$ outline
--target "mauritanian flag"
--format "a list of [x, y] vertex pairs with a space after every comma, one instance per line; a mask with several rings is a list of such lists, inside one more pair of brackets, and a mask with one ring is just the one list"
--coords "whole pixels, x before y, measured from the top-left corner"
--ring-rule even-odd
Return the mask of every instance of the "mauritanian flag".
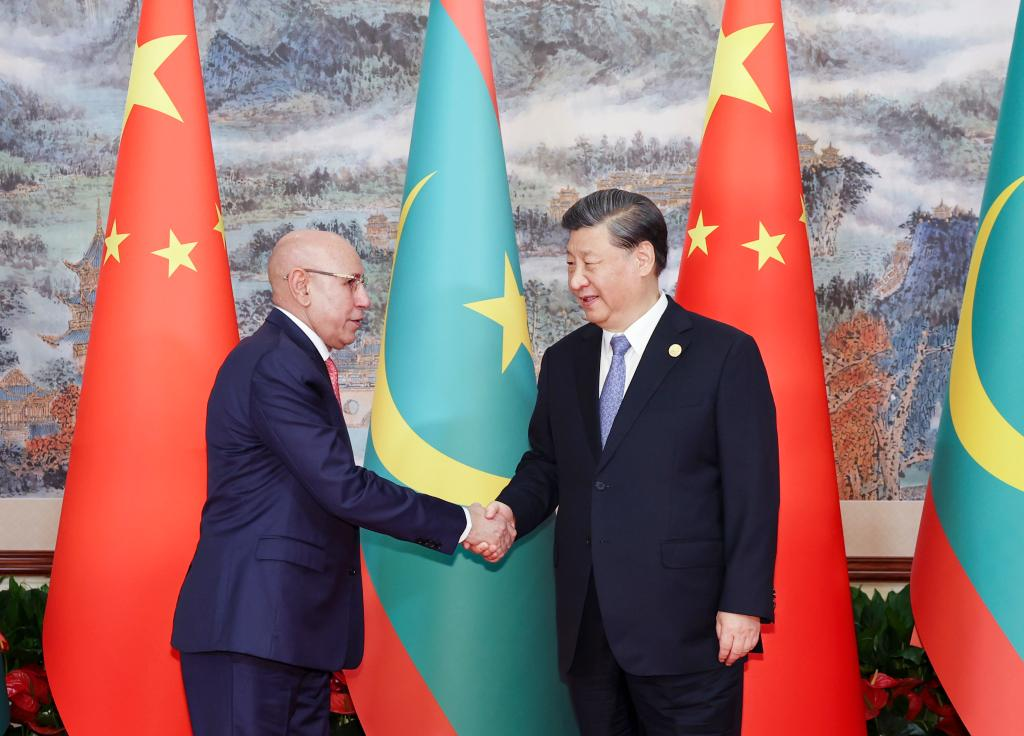
[[1024, 691], [1024, 513], [1024, 333], [1022, 329], [1024, 308], [1024, 17], [1018, 19], [984, 197], [978, 234], [969, 268], [951, 368], [948, 396], [938, 435], [911, 578], [911, 597], [917, 632], [950, 699], [972, 736], [1002, 736], [1016, 729], [1014, 712]]
[[[137, 734], [168, 736], [191, 734], [178, 660], [170, 644], [172, 618], [178, 591], [197, 541], [201, 508], [206, 496], [205, 406], [217, 369], [238, 336], [191, 0], [144, 0], [125, 107], [96, 302], [44, 624], [44, 657], [56, 702], [69, 732], [78, 736], [108, 734], [115, 725]], [[113, 709], [104, 688], [117, 690]]]
[[676, 299], [685, 307], [736, 326], [755, 337], [766, 364], [777, 408], [780, 449], [781, 500], [775, 584], [778, 598], [775, 623], [764, 627], [764, 656], [754, 655], [747, 665], [743, 736], [776, 736], [801, 730], [801, 724], [824, 724], [832, 736], [865, 734], [864, 710], [859, 690], [859, 673], [808, 241], [780, 0], [726, 0], [714, 65]]
[[[482, 0], [433, 0], [430, 8], [411, 146], [366, 457], [366, 466], [414, 489], [463, 504], [491, 502], [506, 484], [527, 445], [527, 427], [535, 399], [535, 379], [521, 274], [511, 211]], [[553, 526], [551, 521], [520, 542], [497, 567], [460, 550], [453, 559], [363, 530], [366, 625], [365, 656], [361, 667], [348, 676], [359, 718], [371, 736], [440, 736], [449, 734], [560, 735], [576, 733], [567, 693], [557, 674], [552, 550]]]

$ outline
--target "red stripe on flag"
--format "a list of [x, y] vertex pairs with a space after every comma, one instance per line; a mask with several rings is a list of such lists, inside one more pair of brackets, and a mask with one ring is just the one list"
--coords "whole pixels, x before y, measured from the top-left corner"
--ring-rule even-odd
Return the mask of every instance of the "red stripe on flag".
[[496, 116], [498, 118], [498, 107], [490, 55], [484, 7], [482, 0], [439, 0], [445, 9], [473, 54], [489, 92]]
[[379, 598], [363, 557], [362, 570], [365, 628], [364, 659], [359, 668], [345, 672], [355, 708], [365, 731], [376, 736], [405, 736], [410, 733], [419, 736], [458, 736], [409, 655], [393, 626]]
[[[930, 483], [923, 510], [911, 579], [911, 599], [918, 633], [946, 691], [972, 736], [1001, 736], [1007, 732], [1007, 712], [1024, 692], [1024, 663], [975, 589], [950, 544], [934, 506]], [[1002, 703], [1004, 708], [992, 708], [993, 703]]]

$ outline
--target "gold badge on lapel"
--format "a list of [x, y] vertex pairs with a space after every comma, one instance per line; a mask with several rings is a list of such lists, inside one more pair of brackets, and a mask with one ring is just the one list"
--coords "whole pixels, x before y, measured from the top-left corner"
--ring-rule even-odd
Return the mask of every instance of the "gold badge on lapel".
[[679, 357], [682, 353], [682, 348], [679, 344], [675, 344], [670, 345], [668, 349], [668, 354], [674, 358]]

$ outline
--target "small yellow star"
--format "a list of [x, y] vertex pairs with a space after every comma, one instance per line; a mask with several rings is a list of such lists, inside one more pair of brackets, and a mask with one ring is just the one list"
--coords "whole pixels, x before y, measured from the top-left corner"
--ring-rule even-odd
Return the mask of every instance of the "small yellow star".
[[112, 257], [118, 262], [120, 262], [119, 247], [124, 240], [129, 237], [130, 233], [118, 233], [115, 219], [112, 224], [110, 235], [104, 239], [106, 250], [103, 261], [105, 264], [107, 260]]
[[197, 270], [190, 257], [191, 252], [197, 244], [197, 242], [185, 243], [181, 243], [171, 229], [169, 232], [169, 247], [152, 252], [152, 254], [168, 259], [168, 277], [172, 276], [179, 266], [183, 266], [194, 271]]
[[140, 46], [136, 45], [131, 68], [131, 72], [122, 125], [122, 135], [129, 116], [135, 106], [142, 106], [167, 115], [182, 123], [182, 119], [173, 102], [156, 75], [157, 70], [188, 36], [182, 35], [172, 35], [155, 38]]
[[220, 233], [225, 249], [226, 247], [226, 243], [225, 226], [221, 210], [219, 204], [215, 203], [215, 208], [217, 216], [217, 222], [212, 229]]
[[686, 256], [688, 257], [696, 250], [701, 250], [705, 255], [709, 255], [707, 244], [707, 237], [719, 227], [716, 225], [705, 225], [703, 221], [703, 212], [699, 211], [698, 218], [695, 227], [687, 231], [691, 239], [691, 244]]
[[720, 32], [710, 86], [708, 104], [704, 124], [705, 132], [709, 121], [721, 97], [726, 96], [745, 101], [770, 112], [770, 108], [756, 82], [743, 64], [774, 26], [771, 22], [740, 28], [727, 36]]
[[779, 245], [785, 236], [785, 233], [778, 235], [770, 235], [763, 224], [759, 221], [759, 234], [757, 240], [741, 244], [741, 246], [758, 252], [758, 269], [759, 271], [770, 258], [784, 264], [785, 262], [779, 250]]
[[507, 369], [521, 346], [525, 347], [528, 352], [533, 354], [527, 324], [526, 301], [520, 290], [507, 253], [506, 252], [504, 271], [504, 294], [500, 297], [465, 304], [464, 306], [484, 316], [502, 326], [502, 374]]
[[807, 214], [805, 200], [803, 195], [801, 195], [801, 214], [799, 218], [798, 217], [799, 221], [807, 225]]

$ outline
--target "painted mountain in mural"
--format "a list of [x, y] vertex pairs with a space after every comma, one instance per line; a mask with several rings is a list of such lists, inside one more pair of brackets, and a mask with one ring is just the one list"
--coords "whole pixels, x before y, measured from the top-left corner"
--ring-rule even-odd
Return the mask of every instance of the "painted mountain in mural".
[[[983, 13], [933, 0], [911, 5], [895, 0], [795, 0], [786, 3], [786, 30], [837, 448], [839, 484], [850, 498], [918, 498], [930, 463], [938, 388], [945, 381], [965, 262], [992, 140], [1015, 7], [1013, 0], [991, 0]], [[322, 226], [345, 233], [362, 252], [378, 294], [384, 294], [402, 189], [427, 6], [420, 1], [196, 0], [197, 26], [242, 331], [254, 330], [268, 307], [266, 284], [260, 273], [274, 238], [289, 227]], [[536, 355], [581, 319], [564, 286], [560, 213], [579, 195], [600, 186], [622, 186], [651, 195], [665, 211], [671, 230], [667, 285], [675, 282], [721, 9], [720, 0], [491, 0], [487, 13], [515, 221]], [[81, 262], [96, 232], [96, 209], [106, 212], [139, 7], [138, 0], [9, 0], [0, 6], [0, 383], [0, 495], [60, 494], [65, 461], [54, 439], [44, 469], [28, 441], [58, 436], [80, 376], [72, 344], [43, 339], [76, 331], [87, 337], [88, 321], [73, 303], [82, 281], [70, 265]], [[349, 366], [350, 423], [358, 443], [370, 404], [382, 304], [376, 303], [355, 349], [335, 357]]]

